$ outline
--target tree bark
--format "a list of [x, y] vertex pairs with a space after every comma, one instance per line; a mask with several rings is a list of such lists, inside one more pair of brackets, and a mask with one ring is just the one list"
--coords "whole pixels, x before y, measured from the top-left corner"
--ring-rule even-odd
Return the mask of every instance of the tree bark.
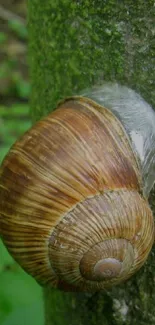
[[[60, 99], [73, 94], [78, 94], [82, 89], [101, 84], [105, 81], [115, 81], [128, 86], [140, 93], [145, 100], [155, 107], [155, 93], [154, 89], [155, 83], [155, 43], [154, 39], [155, 35], [154, 21], [155, 17], [155, 8], [153, 0], [130, 0], [122, 1], [104, 0], [100, 1], [80, 0], [73, 1], [67, 0], [45, 0], [29, 0], [28, 6], [29, 18], [29, 47], [30, 73], [32, 84], [32, 93], [31, 102], [33, 122], [54, 109]], [[155, 284], [154, 259], [155, 249], [153, 248], [151, 253], [143, 268], [127, 282], [108, 291], [93, 294], [83, 293], [66, 293], [50, 288], [44, 289], [46, 325], [82, 325], [86, 324], [95, 325], [131, 325], [155, 324]], [[154, 202], [155, 190], [151, 190], [150, 203], [155, 214], [155, 206]]]

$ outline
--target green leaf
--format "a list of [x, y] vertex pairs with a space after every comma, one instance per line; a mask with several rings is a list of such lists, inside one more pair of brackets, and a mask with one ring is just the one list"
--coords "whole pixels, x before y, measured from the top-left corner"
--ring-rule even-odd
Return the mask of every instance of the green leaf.
[[5, 146], [0, 148], [0, 165], [2, 161], [5, 156], [9, 150], [10, 146], [11, 145], [5, 145]]
[[27, 104], [18, 103], [14, 104], [8, 107], [6, 106], [0, 106], [0, 117], [9, 117], [16, 116], [21, 118], [23, 116], [28, 116], [29, 114], [29, 105]]
[[11, 111], [11, 114], [21, 116], [23, 115], [27, 115], [28, 116], [30, 108], [29, 109], [29, 105], [25, 104], [20, 103], [22, 104], [15, 103], [17, 104], [15, 104], [10, 107]]
[[42, 303], [38, 302], [25, 307], [19, 308], [14, 309], [10, 314], [2, 323], [2, 325], [35, 325], [35, 324], [39, 325], [43, 325], [44, 324], [43, 311]]
[[29, 97], [30, 93], [30, 86], [29, 82], [26, 81], [22, 79], [21, 78], [20, 83], [19, 81], [16, 85], [17, 90], [19, 94], [19, 96], [23, 97], [21, 98], [25, 98]]
[[12, 31], [14, 31], [17, 35], [18, 36], [23, 39], [25, 40], [25, 38], [26, 40], [28, 35], [26, 26], [19, 20], [10, 20], [8, 23], [8, 25]]
[[6, 33], [2, 32], [0, 32], [0, 44], [4, 43], [7, 39], [8, 37]]
[[9, 254], [7, 250], [3, 244], [0, 238], [0, 273], [1, 273], [5, 265], [8, 264], [13, 263], [13, 259], [10, 254]]
[[[23, 271], [19, 266], [12, 258], [9, 254], [7, 250], [4, 246], [2, 242], [0, 242], [0, 254], [1, 258], [0, 279], [0, 324], [4, 324], [1, 322], [7, 321], [11, 323], [5, 323], [10, 325], [17, 324], [21, 325], [24, 320], [19, 314], [20, 310], [23, 310], [23, 315], [25, 312], [25, 318], [28, 321], [22, 325], [27, 325], [31, 324], [29, 319], [30, 315], [30, 309], [32, 318], [32, 314], [42, 320], [43, 316], [42, 291], [40, 286], [36, 283], [34, 279]], [[37, 313], [35, 308], [35, 306], [39, 306]], [[18, 322], [17, 323], [16, 312], [17, 311], [18, 318]], [[15, 321], [16, 318], [16, 323], [12, 323], [10, 321]]]

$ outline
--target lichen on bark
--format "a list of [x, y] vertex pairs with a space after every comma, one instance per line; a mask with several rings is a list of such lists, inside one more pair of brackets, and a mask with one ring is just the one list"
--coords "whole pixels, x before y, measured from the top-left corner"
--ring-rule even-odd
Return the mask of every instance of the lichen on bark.
[[[49, 0], [45, 1], [39, 0], [29, 0], [28, 4], [29, 36], [29, 52], [30, 72], [32, 87], [31, 103], [33, 120], [35, 121], [54, 109], [60, 99], [79, 92], [83, 89], [100, 84], [104, 81], [116, 81], [132, 88], [141, 94], [151, 105], [155, 108], [155, 94], [154, 90], [155, 82], [155, 43], [154, 39], [155, 35], [154, 21], [155, 17], [155, 2], [151, 0], [128, 0], [124, 1], [104, 0], [100, 1], [80, 0], [73, 1], [67, 0]], [[59, 325], [64, 324], [73, 325], [94, 324], [115, 325], [151, 325], [155, 324], [155, 286], [154, 257], [155, 251], [153, 248], [150, 256], [142, 269], [127, 282], [108, 291], [94, 294], [65, 293], [55, 290], [45, 289], [46, 325]], [[155, 212], [154, 201], [155, 191], [152, 191], [150, 199], [154, 213]]]

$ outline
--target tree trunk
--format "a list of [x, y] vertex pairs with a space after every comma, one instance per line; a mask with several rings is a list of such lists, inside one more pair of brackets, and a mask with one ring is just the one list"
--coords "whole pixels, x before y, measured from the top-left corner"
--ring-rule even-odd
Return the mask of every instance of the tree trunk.
[[[104, 0], [100, 1], [80, 0], [73, 1], [69, 0], [56, 1], [52, 0], [29, 0], [29, 43], [30, 73], [32, 84], [32, 94], [31, 101], [33, 120], [36, 120], [54, 109], [60, 99], [72, 94], [77, 94], [81, 90], [110, 80], [119, 82], [132, 88], [141, 94], [143, 98], [155, 107], [155, 93], [154, 89], [155, 83], [155, 43], [154, 39], [155, 35], [154, 21], [155, 17], [155, 8], [153, 0], [134, 0], [120, 1]], [[155, 324], [155, 307], [154, 250], [142, 269], [127, 282], [108, 291], [93, 294], [83, 293], [66, 293], [53, 289], [44, 289], [46, 325], [82, 325], [86, 324], [95, 325], [131, 325]], [[151, 204], [155, 213], [154, 199], [155, 190], [150, 197]]]

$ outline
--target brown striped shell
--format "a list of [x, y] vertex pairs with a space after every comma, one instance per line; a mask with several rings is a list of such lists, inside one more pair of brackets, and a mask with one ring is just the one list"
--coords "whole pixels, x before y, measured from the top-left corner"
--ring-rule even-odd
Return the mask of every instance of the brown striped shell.
[[120, 282], [128, 278], [143, 265], [148, 255], [154, 241], [154, 226], [152, 214], [147, 201], [142, 194], [142, 182], [140, 168], [131, 148], [130, 142], [122, 125], [110, 111], [89, 99], [80, 97], [74, 97], [62, 102], [56, 110], [29, 130], [11, 149], [3, 163], [0, 172], [0, 233], [6, 246], [17, 262], [42, 285], [48, 284], [65, 290], [96, 291]]

